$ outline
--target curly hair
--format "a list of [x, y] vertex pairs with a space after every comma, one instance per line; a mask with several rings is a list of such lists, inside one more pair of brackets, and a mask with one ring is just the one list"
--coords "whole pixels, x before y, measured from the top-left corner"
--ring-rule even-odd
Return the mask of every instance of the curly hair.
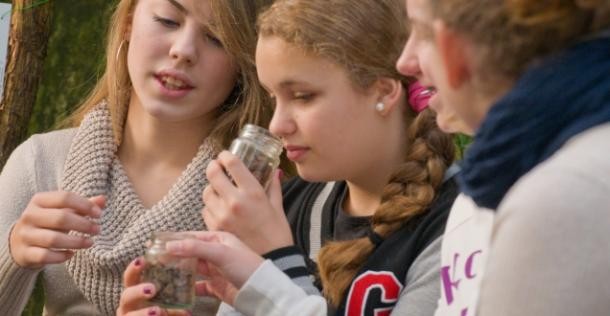
[[498, 75], [510, 80], [516, 79], [529, 66], [541, 58], [568, 47], [583, 38], [610, 27], [610, 1], [604, 0], [456, 0], [449, 1], [440, 0], [428, 0], [433, 17], [442, 19], [449, 27], [465, 35], [478, 45], [476, 62], [481, 82], [487, 81], [489, 77]]

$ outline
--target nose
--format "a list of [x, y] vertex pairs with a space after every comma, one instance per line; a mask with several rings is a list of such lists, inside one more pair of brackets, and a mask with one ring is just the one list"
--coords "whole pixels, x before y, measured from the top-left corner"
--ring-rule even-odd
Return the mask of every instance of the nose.
[[419, 60], [415, 51], [413, 40], [410, 38], [405, 44], [405, 45], [399, 58], [396, 65], [397, 70], [402, 74], [408, 76], [418, 77], [421, 73], [420, 65]]
[[292, 134], [296, 131], [296, 123], [293, 118], [293, 115], [290, 110], [285, 108], [279, 101], [276, 101], [276, 105], [274, 111], [269, 127], [270, 132], [280, 138], [285, 138]]
[[176, 33], [169, 53], [171, 58], [177, 63], [195, 64], [197, 62], [199, 55], [199, 51], [198, 47], [200, 39], [196, 31], [192, 28], [185, 26], [180, 31]]

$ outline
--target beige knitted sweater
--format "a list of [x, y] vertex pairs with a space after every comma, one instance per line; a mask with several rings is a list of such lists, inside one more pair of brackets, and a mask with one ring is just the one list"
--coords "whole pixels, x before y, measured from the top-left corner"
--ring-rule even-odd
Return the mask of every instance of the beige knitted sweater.
[[[201, 193], [207, 181], [204, 176], [204, 169], [215, 150], [204, 143], [196, 156], [164, 198], [150, 209], [144, 209], [115, 154], [116, 150], [112, 137], [109, 118], [106, 111], [102, 108], [87, 117], [79, 129], [69, 129], [33, 136], [17, 148], [11, 155], [0, 176], [0, 315], [20, 315], [32, 290], [37, 275], [41, 272], [46, 296], [45, 315], [111, 315], [115, 313], [122, 288], [122, 274], [128, 263], [145, 252], [144, 244], [154, 230], [202, 230], [204, 226], [200, 212], [202, 208]], [[18, 267], [13, 261], [8, 248], [8, 234], [13, 223], [18, 219], [35, 192], [55, 191], [59, 189], [76, 192], [84, 196], [107, 195], [107, 206], [100, 221], [102, 228], [100, 235], [94, 237], [94, 246], [89, 249], [80, 251], [69, 261], [63, 264], [49, 265], [40, 270], [31, 270]], [[201, 300], [195, 308], [196, 314], [212, 314], [216, 306], [215, 302]]]

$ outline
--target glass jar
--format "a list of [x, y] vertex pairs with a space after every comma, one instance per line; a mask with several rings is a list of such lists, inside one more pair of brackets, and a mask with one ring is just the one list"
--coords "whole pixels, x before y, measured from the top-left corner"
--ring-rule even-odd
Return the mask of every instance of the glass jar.
[[154, 232], [152, 238], [152, 242], [145, 255], [146, 266], [142, 273], [142, 281], [153, 283], [156, 289], [156, 294], [149, 302], [167, 308], [173, 308], [186, 309], [191, 308], [195, 300], [195, 282], [197, 258], [184, 258], [176, 257], [167, 252], [166, 246], [167, 242], [172, 241], [190, 238], [196, 238], [191, 234], [180, 232]]
[[280, 157], [282, 150], [282, 145], [281, 141], [266, 129], [252, 124], [247, 124], [241, 130], [238, 138], [232, 141], [229, 151], [241, 159], [244, 164], [261, 184], [266, 189], [270, 181], [274, 169], [278, 168], [280, 161]]

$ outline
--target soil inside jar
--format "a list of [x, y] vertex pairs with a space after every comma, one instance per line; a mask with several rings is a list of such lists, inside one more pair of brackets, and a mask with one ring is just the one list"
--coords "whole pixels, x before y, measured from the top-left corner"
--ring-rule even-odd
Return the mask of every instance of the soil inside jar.
[[167, 308], [187, 308], [192, 306], [193, 302], [193, 298], [194, 276], [192, 272], [174, 267], [169, 267], [159, 263], [149, 263], [141, 274], [144, 281], [153, 283], [157, 291], [156, 295], [149, 301]]

